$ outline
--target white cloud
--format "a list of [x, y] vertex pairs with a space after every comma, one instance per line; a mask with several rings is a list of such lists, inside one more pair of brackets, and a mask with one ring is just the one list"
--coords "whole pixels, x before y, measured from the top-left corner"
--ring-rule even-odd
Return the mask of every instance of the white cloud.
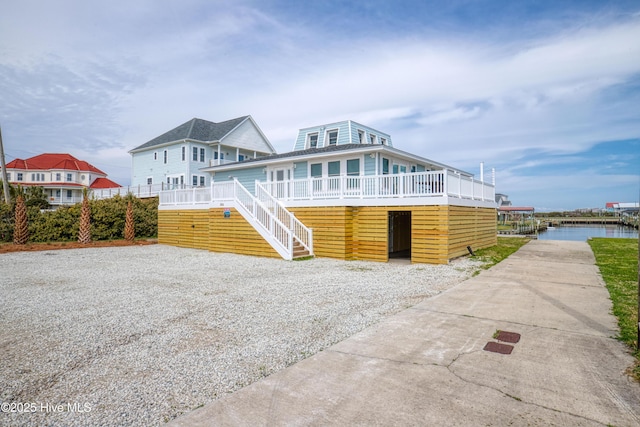
[[61, 149], [103, 153], [105, 158], [129, 168], [126, 151], [194, 117], [218, 121], [250, 113], [279, 151], [290, 150], [298, 128], [349, 118], [390, 133], [397, 148], [474, 171], [481, 160], [509, 171], [509, 180], [531, 160], [522, 161], [528, 152], [572, 154], [582, 152], [597, 142], [638, 137], [640, 130], [634, 107], [640, 103], [640, 91], [634, 88], [640, 75], [640, 18], [636, 16], [617, 21], [588, 17], [562, 32], [544, 34], [534, 38], [497, 41], [474, 34], [385, 34], [384, 40], [375, 33], [344, 39], [265, 11], [258, 2], [213, 2], [198, 0], [158, 3], [152, 0], [101, 3], [66, 0], [45, 3], [28, 0], [5, 4], [0, 23], [0, 120], [20, 129], [16, 134], [35, 151], [43, 151], [42, 136]]

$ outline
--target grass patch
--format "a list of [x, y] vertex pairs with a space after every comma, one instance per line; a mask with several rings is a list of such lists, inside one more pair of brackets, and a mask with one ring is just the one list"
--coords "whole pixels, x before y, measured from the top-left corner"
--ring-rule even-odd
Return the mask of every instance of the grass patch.
[[635, 378], [640, 381], [640, 351], [637, 350], [638, 346], [637, 338], [638, 310], [638, 240], [623, 238], [593, 238], [588, 241], [595, 256], [596, 262], [610, 295], [613, 305], [613, 314], [617, 317], [620, 330], [618, 339], [624, 342], [635, 351], [636, 363], [632, 373]]
[[527, 238], [513, 237], [497, 237], [498, 244], [492, 247], [476, 250], [474, 252], [475, 256], [471, 258], [483, 261], [482, 269], [488, 269], [495, 265], [515, 252], [531, 240]]

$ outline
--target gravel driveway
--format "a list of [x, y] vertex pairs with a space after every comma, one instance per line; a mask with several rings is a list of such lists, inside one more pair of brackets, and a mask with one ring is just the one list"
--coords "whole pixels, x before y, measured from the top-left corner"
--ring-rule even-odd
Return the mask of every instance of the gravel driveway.
[[397, 312], [468, 278], [480, 264], [464, 258], [445, 266], [339, 261], [326, 258], [293, 262], [156, 245], [0, 254], [0, 375], [0, 425], [25, 426], [62, 425], [94, 426], [159, 425], [313, 354]]

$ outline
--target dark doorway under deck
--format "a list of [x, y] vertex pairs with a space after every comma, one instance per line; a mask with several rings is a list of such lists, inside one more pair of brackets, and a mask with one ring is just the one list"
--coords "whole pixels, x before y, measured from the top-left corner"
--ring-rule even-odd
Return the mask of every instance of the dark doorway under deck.
[[392, 258], [411, 259], [411, 211], [388, 211], [388, 258]]

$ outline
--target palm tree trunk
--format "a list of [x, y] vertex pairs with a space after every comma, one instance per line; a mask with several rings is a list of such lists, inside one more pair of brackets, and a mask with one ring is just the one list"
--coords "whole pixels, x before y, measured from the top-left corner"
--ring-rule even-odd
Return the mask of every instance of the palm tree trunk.
[[125, 221], [125, 225], [124, 236], [127, 241], [133, 241], [135, 237], [134, 219], [133, 210], [133, 205], [131, 200], [129, 200], [127, 205]]
[[16, 245], [23, 245], [27, 243], [28, 239], [28, 229], [27, 212], [24, 197], [21, 193], [16, 199], [15, 216], [14, 230], [13, 237], [13, 243]]
[[81, 210], [78, 240], [81, 244], [86, 244], [90, 243], [91, 239], [91, 231], [90, 212], [90, 208], [86, 190], [83, 193], [83, 198]]

